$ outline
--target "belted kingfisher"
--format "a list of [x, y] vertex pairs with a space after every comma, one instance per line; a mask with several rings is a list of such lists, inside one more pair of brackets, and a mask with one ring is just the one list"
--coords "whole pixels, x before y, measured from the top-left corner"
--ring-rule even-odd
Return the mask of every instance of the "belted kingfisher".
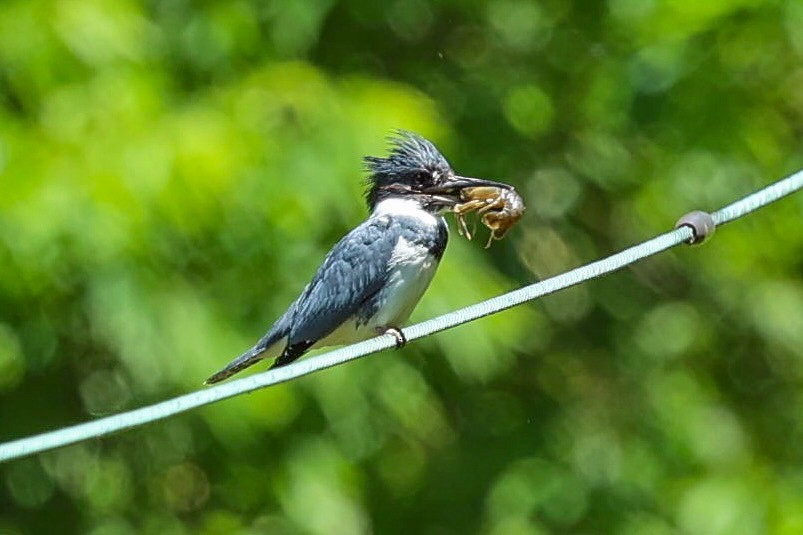
[[366, 198], [370, 213], [369, 218], [342, 238], [327, 255], [311, 281], [287, 310], [254, 346], [205, 381], [206, 385], [219, 382], [263, 359], [277, 357], [271, 368], [287, 365], [312, 348], [357, 342], [385, 333], [394, 334], [399, 347], [405, 342], [399, 327], [408, 318], [432, 280], [448, 241], [448, 227], [442, 214], [458, 204], [462, 188], [488, 186], [509, 189], [507, 185], [491, 181], [457, 176], [445, 158], [431, 142], [416, 134], [400, 130], [390, 139], [391, 147], [388, 157], [364, 157], [364, 163], [368, 174]]

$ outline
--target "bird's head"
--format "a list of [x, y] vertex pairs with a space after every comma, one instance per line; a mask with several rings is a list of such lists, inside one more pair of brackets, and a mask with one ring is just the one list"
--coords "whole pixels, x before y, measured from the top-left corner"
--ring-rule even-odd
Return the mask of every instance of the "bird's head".
[[433, 212], [440, 212], [451, 207], [460, 202], [460, 191], [465, 188], [487, 186], [509, 189], [508, 185], [487, 180], [457, 176], [446, 159], [431, 142], [412, 132], [398, 130], [395, 136], [389, 138], [391, 148], [388, 157], [378, 157], [368, 156], [364, 158], [365, 166], [368, 174], [366, 197], [369, 209], [373, 210], [380, 201], [390, 198], [400, 198], [414, 200], [427, 210]]

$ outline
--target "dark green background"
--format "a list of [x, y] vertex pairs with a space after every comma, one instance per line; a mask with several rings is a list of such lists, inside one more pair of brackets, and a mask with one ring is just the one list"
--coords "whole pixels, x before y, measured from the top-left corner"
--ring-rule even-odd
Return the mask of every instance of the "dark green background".
[[[300, 291], [332, 243], [365, 216], [360, 156], [385, 151], [384, 136], [394, 128], [412, 129], [433, 139], [460, 173], [515, 183], [529, 206], [523, 221], [489, 250], [454, 233], [444, 263], [412, 320], [425, 319], [575, 267], [667, 230], [689, 209], [715, 209], [803, 166], [803, 1], [471, 1], [367, 1], [8, 0], [0, 4], [0, 440], [7, 440], [148, 404], [197, 389], [203, 379], [253, 342]], [[614, 275], [383, 354], [131, 431], [0, 466], [0, 533], [260, 533], [705, 534], [797, 534], [803, 531], [803, 200], [798, 194], [720, 230], [711, 243], [699, 249], [679, 248]]]

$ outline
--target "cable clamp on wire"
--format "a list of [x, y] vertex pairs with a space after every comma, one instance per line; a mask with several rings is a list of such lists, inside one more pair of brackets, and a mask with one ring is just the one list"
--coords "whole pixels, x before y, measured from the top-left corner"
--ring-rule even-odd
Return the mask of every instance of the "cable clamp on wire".
[[693, 232], [693, 236], [687, 243], [691, 245], [697, 245], [701, 244], [710, 238], [714, 233], [716, 228], [716, 224], [711, 214], [706, 212], [697, 210], [688, 213], [681, 217], [676, 223], [675, 228], [686, 226], [691, 228]]

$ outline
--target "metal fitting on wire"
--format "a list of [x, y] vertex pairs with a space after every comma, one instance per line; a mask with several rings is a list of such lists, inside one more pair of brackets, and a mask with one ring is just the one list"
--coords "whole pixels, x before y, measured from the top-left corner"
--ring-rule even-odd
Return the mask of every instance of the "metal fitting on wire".
[[692, 229], [693, 236], [687, 243], [691, 245], [700, 245], [712, 236], [716, 229], [716, 224], [711, 214], [706, 212], [697, 210], [688, 213], [681, 217], [676, 223], [675, 228], [686, 226]]

